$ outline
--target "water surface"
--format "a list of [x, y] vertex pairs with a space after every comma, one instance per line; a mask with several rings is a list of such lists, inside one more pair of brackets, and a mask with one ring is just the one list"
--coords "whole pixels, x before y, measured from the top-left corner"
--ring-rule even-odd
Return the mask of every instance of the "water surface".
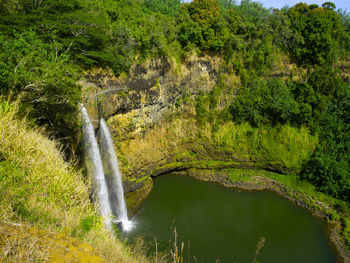
[[137, 226], [128, 234], [131, 239], [139, 235], [143, 236], [145, 240], [153, 244], [156, 238], [158, 245], [158, 251], [165, 251], [173, 247], [174, 236], [173, 231], [175, 227], [178, 237], [178, 247], [183, 241], [185, 249], [183, 255], [186, 262], [214, 262], [218, 259], [222, 262], [253, 262], [257, 245], [260, 238], [264, 237], [266, 241], [257, 258], [260, 263], [316, 262], [320, 263], [335, 262], [335, 256], [327, 241], [325, 225], [318, 219], [312, 216], [302, 209], [273, 193], [267, 192], [240, 192], [225, 188], [212, 183], [204, 182], [185, 176], [168, 175], [159, 177], [154, 180], [154, 188], [133, 219]]

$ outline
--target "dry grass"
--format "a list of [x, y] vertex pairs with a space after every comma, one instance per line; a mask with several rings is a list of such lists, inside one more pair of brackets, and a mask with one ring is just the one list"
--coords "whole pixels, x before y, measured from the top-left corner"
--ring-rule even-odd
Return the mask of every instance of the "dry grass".
[[0, 258], [1, 262], [97, 262], [103, 262], [103, 259], [95, 254], [89, 245], [63, 235], [58, 235], [54, 232], [40, 230], [34, 227], [30, 227], [19, 224], [8, 224], [0, 223], [0, 249], [1, 253]]
[[0, 220], [18, 219], [26, 216], [24, 210], [14, 214], [10, 211], [18, 211], [20, 203], [27, 209], [33, 208], [37, 212], [42, 212], [56, 210], [54, 218], [63, 226], [67, 216], [73, 216], [87, 214], [93, 214], [94, 211], [89, 201], [89, 188], [84, 184], [81, 172], [75, 172], [75, 168], [64, 162], [57, 144], [52, 140], [46, 138], [41, 130], [27, 128], [27, 124], [25, 120], [17, 120], [15, 116], [17, 109], [17, 104], [3, 103], [0, 116], [0, 152], [5, 160], [1, 163], [0, 174], [1, 185], [0, 189], [1, 195], [0, 207], [3, 212], [0, 216]]
[[48, 246], [44, 246], [39, 242], [44, 239], [34, 234], [28, 235], [19, 224], [17, 227], [16, 225], [0, 224], [0, 252], [1, 250], [0, 259], [1, 262], [49, 262], [49, 252], [50, 248]]

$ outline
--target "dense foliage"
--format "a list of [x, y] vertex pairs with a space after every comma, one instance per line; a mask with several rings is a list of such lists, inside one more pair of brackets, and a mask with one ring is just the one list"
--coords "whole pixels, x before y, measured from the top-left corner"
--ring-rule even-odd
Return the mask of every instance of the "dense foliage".
[[334, 53], [341, 33], [340, 20], [338, 15], [334, 10], [334, 4], [327, 2], [321, 7], [300, 3], [289, 9], [288, 16], [291, 22], [291, 28], [294, 33], [290, 42], [291, 57], [301, 65], [320, 65], [324, 63], [328, 63], [334, 61]]
[[64, 139], [63, 143], [68, 142], [74, 137], [78, 123], [76, 115], [80, 98], [80, 89], [76, 83], [78, 76], [78, 68], [69, 62], [69, 55], [60, 52], [61, 47], [58, 43], [54, 46], [43, 42], [33, 31], [27, 31], [23, 33], [15, 33], [13, 38], [8, 39], [4, 36], [0, 34], [0, 89], [1, 93], [10, 94], [15, 97], [20, 96], [22, 103], [22, 107], [25, 114], [29, 111], [29, 117], [36, 120], [37, 124], [46, 126], [49, 131], [57, 138]]
[[320, 125], [321, 127], [321, 141], [319, 146], [312, 156], [309, 162], [305, 166], [301, 177], [308, 179], [316, 185], [322, 190], [338, 198], [350, 201], [350, 116], [350, 94], [347, 95], [329, 105], [321, 119]]
[[268, 9], [250, 0], [243, 0], [238, 4], [232, 0], [194, 0], [187, 4], [178, 0], [0, 0], [0, 93], [21, 99], [21, 109], [40, 125], [44, 126], [57, 138], [68, 144], [73, 142], [78, 129], [77, 117], [80, 88], [76, 83], [82, 69], [89, 69], [95, 66], [111, 68], [116, 75], [128, 71], [132, 64], [149, 58], [162, 57], [172, 57], [179, 61], [193, 51], [204, 54], [214, 54], [223, 58], [225, 64], [222, 70], [239, 77], [239, 86], [229, 92], [237, 93], [230, 106], [219, 113], [210, 113], [217, 100], [211, 100], [209, 110], [205, 106], [203, 94], [197, 97], [197, 108], [198, 118], [216, 124], [215, 129], [219, 130], [220, 124], [230, 119], [238, 123], [248, 122], [255, 127], [285, 125], [308, 128], [320, 136], [320, 143], [310, 161], [305, 165], [303, 178], [310, 180], [322, 190], [340, 198], [348, 200], [349, 188], [348, 126], [346, 117], [349, 112], [345, 73], [350, 53], [350, 15], [343, 10], [337, 10], [333, 3], [327, 2], [320, 6], [300, 3], [290, 8]]
[[257, 127], [263, 124], [275, 124], [279, 123], [283, 124], [291, 122], [296, 120], [300, 111], [298, 103], [296, 101], [290, 88], [281, 81], [281, 79], [275, 78], [267, 81], [263, 80], [252, 80], [247, 83], [246, 88], [241, 91], [238, 98], [234, 100], [231, 106], [231, 113], [235, 121], [239, 123], [246, 121]]

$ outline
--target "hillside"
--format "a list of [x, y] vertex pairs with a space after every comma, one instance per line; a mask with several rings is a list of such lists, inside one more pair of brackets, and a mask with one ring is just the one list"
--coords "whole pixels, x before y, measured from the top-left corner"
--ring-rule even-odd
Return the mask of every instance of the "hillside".
[[143, 257], [133, 256], [121, 241], [112, 237], [103, 229], [101, 219], [89, 198], [89, 182], [77, 168], [64, 162], [56, 143], [45, 136], [44, 131], [32, 127], [25, 119], [19, 120], [16, 116], [18, 109], [18, 103], [10, 103], [1, 97], [0, 112], [0, 205], [1, 212], [0, 223], [0, 262], [96, 262], [104, 260], [108, 262], [139, 262]]

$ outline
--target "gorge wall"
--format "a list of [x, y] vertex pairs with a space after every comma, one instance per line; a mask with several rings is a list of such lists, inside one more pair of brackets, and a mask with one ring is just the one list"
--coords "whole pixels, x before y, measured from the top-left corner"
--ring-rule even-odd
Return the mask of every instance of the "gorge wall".
[[[80, 82], [84, 89], [84, 99], [93, 122], [97, 128], [99, 113], [105, 117], [111, 130], [123, 175], [123, 182], [129, 208], [136, 207], [142, 201], [152, 188], [151, 176], [155, 176], [174, 171], [185, 171], [193, 169], [212, 170], [217, 170], [233, 168], [249, 168], [270, 170], [283, 173], [298, 169], [272, 156], [271, 149], [265, 149], [261, 138], [265, 136], [262, 132], [245, 125], [238, 127], [230, 121], [223, 123], [217, 123], [209, 121], [202, 121], [196, 110], [198, 106], [198, 97], [215, 96], [215, 106], [209, 118], [215, 119], [216, 114], [223, 114], [234, 98], [240, 85], [240, 78], [223, 66], [224, 62], [218, 57], [205, 56], [199, 57], [194, 55], [187, 58], [181, 63], [168, 59], [159, 59], [147, 61], [132, 67], [128, 74], [123, 74], [118, 78], [98, 70], [87, 72], [85, 80]], [[282, 127], [276, 134], [289, 132]], [[315, 141], [308, 141], [310, 149], [314, 147]], [[279, 136], [281, 140], [296, 139], [283, 136]], [[291, 154], [286, 150], [285, 159]]]
[[[209, 93], [216, 84], [220, 74], [222, 62], [219, 58], [201, 57], [194, 56], [181, 64], [165, 59], [157, 59], [133, 66], [129, 73], [116, 78], [103, 72], [90, 72], [81, 83], [84, 89], [85, 99], [91, 117], [96, 127], [100, 110], [106, 119], [114, 137], [119, 160], [122, 164], [122, 170], [124, 178], [124, 187], [127, 194], [133, 192], [133, 205], [152, 189], [152, 183], [149, 176], [164, 163], [174, 158], [175, 153], [172, 145], [165, 145], [161, 142], [168, 139], [164, 136], [165, 126], [175, 118], [171, 117], [185, 107], [179, 104], [186, 99], [193, 104], [196, 96], [202, 92]], [[194, 107], [183, 112], [184, 115], [195, 115]], [[191, 122], [191, 126], [196, 124]]]
[[[132, 67], [128, 74], [123, 74], [118, 78], [102, 70], [95, 70], [86, 73], [85, 80], [80, 82], [83, 87], [84, 100], [96, 129], [98, 128], [99, 116], [104, 116], [111, 131], [123, 176], [123, 184], [129, 214], [133, 214], [153, 188], [152, 177], [168, 173], [174, 173], [191, 175], [202, 180], [216, 182], [227, 187], [251, 190], [260, 190], [264, 189], [276, 192], [319, 217], [323, 218], [330, 224], [331, 240], [343, 258], [347, 258], [347, 250], [341, 237], [341, 229], [339, 221], [332, 221], [333, 209], [305, 194], [278, 182], [278, 174], [296, 174], [300, 171], [305, 160], [309, 159], [319, 141], [317, 135], [312, 135], [308, 129], [282, 125], [254, 128], [247, 123], [235, 124], [229, 112], [229, 106], [235, 98], [241, 85], [241, 78], [227, 68], [219, 57], [201, 56], [193, 56], [187, 58], [181, 63], [167, 59], [150, 60]], [[297, 71], [287, 64], [280, 67], [273, 67], [269, 74], [280, 77], [288, 76], [294, 70], [293, 76], [299, 80], [298, 74], [303, 74], [302, 70]], [[206, 111], [206, 116], [201, 116], [200, 110]], [[295, 175], [287, 180], [297, 180]]]

